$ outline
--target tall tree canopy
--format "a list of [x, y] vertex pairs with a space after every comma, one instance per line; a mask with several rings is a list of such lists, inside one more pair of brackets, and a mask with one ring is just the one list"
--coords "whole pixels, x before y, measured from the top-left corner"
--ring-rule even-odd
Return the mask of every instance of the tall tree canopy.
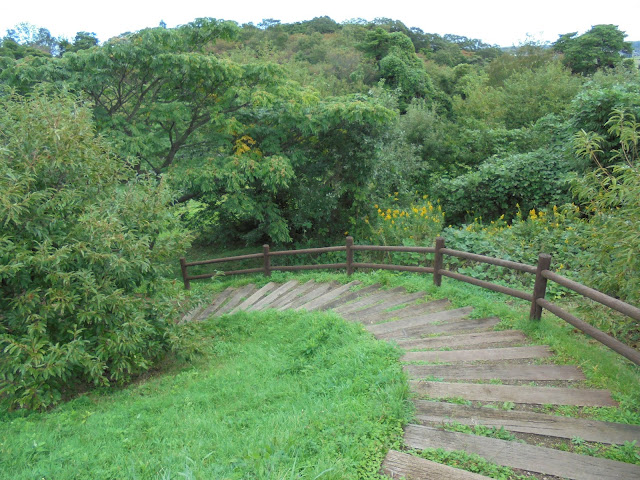
[[627, 35], [616, 26], [610, 24], [594, 25], [588, 32], [576, 37], [577, 32], [564, 34], [552, 45], [555, 50], [563, 54], [563, 63], [575, 73], [586, 74], [592, 74], [601, 69], [614, 67], [622, 62], [621, 52], [632, 54], [631, 43], [623, 41]]
[[[68, 52], [61, 58], [15, 60], [1, 74], [4, 81], [26, 92], [37, 82], [46, 81], [64, 85], [91, 99], [97, 129], [114, 145], [122, 160], [140, 173], [150, 172], [160, 177], [166, 176], [176, 191], [176, 201], [197, 200], [205, 204], [199, 212], [226, 224], [220, 231], [251, 242], [266, 240], [286, 242], [320, 231], [333, 233], [344, 229], [357, 204], [358, 192], [367, 181], [376, 133], [393, 117], [393, 113], [368, 96], [344, 97], [321, 100], [316, 92], [291, 81], [280, 66], [264, 62], [238, 63], [209, 52], [215, 40], [234, 38], [238, 29], [235, 23], [208, 19], [200, 19], [176, 29], [153, 28], [112, 40], [101, 47]], [[320, 204], [326, 210], [335, 207], [331, 214], [314, 214]]]

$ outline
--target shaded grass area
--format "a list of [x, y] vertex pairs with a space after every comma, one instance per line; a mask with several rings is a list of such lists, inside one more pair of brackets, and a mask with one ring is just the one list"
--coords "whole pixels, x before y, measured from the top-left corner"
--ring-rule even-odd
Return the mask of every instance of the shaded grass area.
[[398, 361], [399, 351], [386, 343], [373, 340], [359, 325], [349, 324], [332, 314], [273, 312], [239, 313], [199, 324], [201, 338], [208, 338], [209, 352], [205, 359], [172, 375], [158, 376], [114, 393], [84, 395], [48, 413], [24, 415], [19, 412], [4, 414], [0, 430], [0, 478], [15, 479], [133, 478], [312, 479], [375, 478], [388, 447], [401, 445], [402, 428], [410, 416], [407, 383]]

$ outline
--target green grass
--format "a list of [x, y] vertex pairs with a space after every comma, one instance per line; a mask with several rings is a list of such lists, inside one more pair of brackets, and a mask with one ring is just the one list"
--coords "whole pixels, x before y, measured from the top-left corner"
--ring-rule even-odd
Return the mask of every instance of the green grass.
[[406, 380], [398, 362], [399, 351], [384, 342], [375, 341], [359, 325], [349, 324], [332, 314], [258, 312], [241, 313], [202, 323], [201, 334], [210, 338], [211, 352], [203, 361], [175, 373], [157, 376], [117, 392], [82, 396], [50, 412], [22, 416], [20, 412], [4, 415], [0, 430], [0, 478], [31, 479], [119, 478], [314, 479], [374, 478], [388, 447], [400, 447], [403, 425], [409, 418]]
[[489, 461], [478, 455], [467, 453], [463, 451], [449, 451], [439, 448], [428, 448], [416, 453], [416, 456], [429, 460], [465, 470], [499, 480], [523, 480], [534, 479], [537, 477], [517, 474], [509, 467], [501, 466]]

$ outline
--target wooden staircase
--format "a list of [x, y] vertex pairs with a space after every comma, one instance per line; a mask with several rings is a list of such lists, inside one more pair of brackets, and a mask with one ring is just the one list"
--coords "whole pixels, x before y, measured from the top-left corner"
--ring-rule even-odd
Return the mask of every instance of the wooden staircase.
[[[517, 330], [494, 331], [498, 318], [469, 319], [472, 307], [452, 309], [448, 300], [425, 301], [425, 293], [407, 293], [402, 287], [384, 291], [378, 284], [354, 290], [358, 282], [346, 284], [309, 282], [301, 284], [293, 280], [283, 284], [269, 283], [260, 288], [251, 285], [228, 289], [218, 295], [211, 304], [200, 306], [185, 317], [182, 321], [196, 321], [242, 310], [333, 310], [348, 321], [359, 322], [378, 339], [395, 342], [406, 351], [401, 360], [409, 377], [416, 412], [415, 423], [406, 426], [404, 440], [407, 452], [390, 451], [384, 461], [381, 473], [395, 479], [478, 479], [487, 477], [422, 459], [410, 453], [429, 448], [460, 450], [479, 455], [492, 462], [517, 469], [540, 478], [597, 479], [640, 479], [640, 466], [564, 451], [552, 447], [560, 441], [577, 440], [609, 444], [640, 441], [640, 426], [558, 416], [534, 411], [543, 405], [616, 406], [609, 391], [584, 387], [584, 375], [577, 366], [549, 364], [552, 353], [548, 346], [530, 346], [525, 335]], [[464, 425], [502, 428], [516, 436], [516, 442], [445, 430], [443, 426], [451, 422]]]

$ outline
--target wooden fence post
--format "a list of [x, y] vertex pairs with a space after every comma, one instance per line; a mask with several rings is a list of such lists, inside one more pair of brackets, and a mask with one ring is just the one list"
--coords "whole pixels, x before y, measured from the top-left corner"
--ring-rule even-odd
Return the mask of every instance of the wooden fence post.
[[181, 257], [180, 260], [181, 269], [185, 288], [186, 290], [190, 290], [190, 282], [188, 276], [187, 270], [186, 259], [183, 257]]
[[442, 276], [440, 272], [443, 267], [443, 255], [441, 251], [445, 246], [445, 241], [443, 237], [437, 237], [435, 243], [435, 250], [434, 261], [433, 265], [434, 271], [433, 276], [434, 284], [439, 287], [441, 284]]
[[546, 294], [547, 279], [541, 275], [544, 270], [549, 270], [552, 258], [550, 254], [541, 253], [539, 256], [536, 273], [536, 277], [534, 286], [533, 297], [530, 313], [530, 319], [535, 320], [541, 320], [542, 307], [537, 304], [537, 299], [544, 299]]
[[353, 248], [352, 250], [354, 240], [352, 236], [346, 236], [346, 263], [347, 275], [350, 276], [353, 274]]
[[263, 265], [264, 275], [268, 277], [272, 276], [271, 275], [271, 265], [269, 251], [270, 253], [270, 248], [268, 244], [264, 244], [263, 247], [264, 262]]

